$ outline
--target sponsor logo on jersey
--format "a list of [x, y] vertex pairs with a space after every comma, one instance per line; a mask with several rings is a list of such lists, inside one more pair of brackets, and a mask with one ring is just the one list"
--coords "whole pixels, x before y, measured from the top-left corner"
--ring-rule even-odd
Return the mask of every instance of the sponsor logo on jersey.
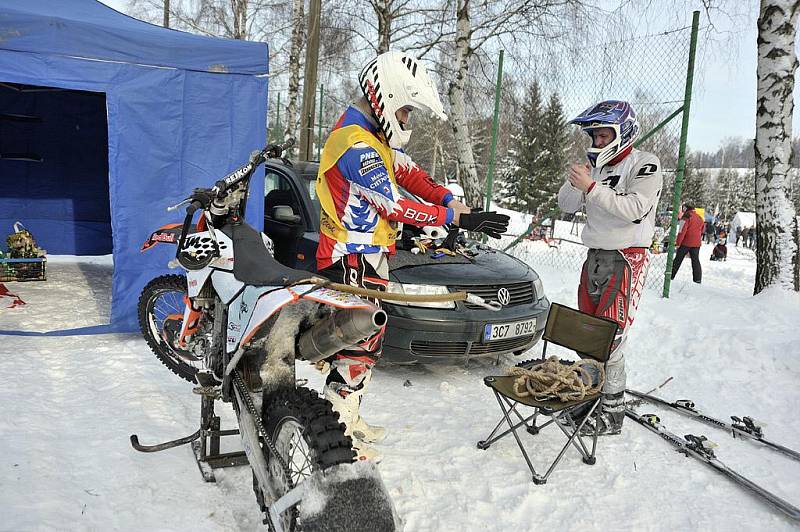
[[362, 162], [359, 171], [359, 175], [363, 176], [371, 172], [384, 167], [383, 163], [380, 161], [370, 161], [368, 162]]
[[[375, 180], [370, 184], [369, 188], [374, 190], [384, 183], [388, 180], [388, 174], [385, 174]], [[388, 187], [385, 187], [381, 189], [384, 190], [382, 191], [388, 192]]]
[[414, 220], [418, 222], [426, 222], [433, 221], [436, 219], [436, 215], [425, 213], [409, 207], [404, 211], [403, 216]]

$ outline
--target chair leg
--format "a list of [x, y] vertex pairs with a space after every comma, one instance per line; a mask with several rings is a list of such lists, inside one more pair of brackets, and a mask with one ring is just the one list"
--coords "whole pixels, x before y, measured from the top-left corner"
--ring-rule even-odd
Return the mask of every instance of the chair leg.
[[[581, 422], [575, 429], [570, 436], [561, 425], [557, 424], [568, 437], [568, 441], [564, 445], [555, 460], [550, 466], [544, 476], [540, 478], [542, 484], [546, 482], [548, 478], [563, 457], [570, 445], [574, 445], [583, 457], [585, 463], [594, 463], [594, 453], [595, 447], [593, 447], [591, 456], [588, 452], [580, 436], [580, 430], [586, 422], [588, 418], [592, 415], [600, 403], [599, 398]], [[596, 440], [597, 435], [595, 435], [595, 444]]]
[[[580, 425], [576, 426], [571, 417], [568, 417], [569, 423], [573, 430], [573, 434], [579, 435], [573, 441], [573, 445], [579, 452], [582, 455], [584, 462], [588, 463], [587, 459], [594, 455], [594, 451], [596, 446], [596, 441], [593, 446], [591, 455], [583, 441], [583, 439], [580, 435], [580, 428], [584, 425], [583, 421]], [[599, 403], [599, 399], [587, 413], [583, 420], [585, 422], [596, 410]], [[570, 439], [571, 435], [561, 424], [557, 424], [559, 428], [566, 437]]]
[[[501, 399], [501, 395], [496, 392], [494, 392], [497, 399], [505, 416], [500, 419], [495, 427], [487, 437], [486, 439], [477, 442], [477, 447], [483, 450], [488, 449], [490, 445], [508, 435], [509, 433], [525, 424], [527, 432], [534, 434], [539, 431], [535, 424], [535, 420], [539, 414], [538, 409], [530, 416], [524, 418], [516, 409], [517, 404], [512, 405], [512, 403], [504, 398]], [[509, 408], [508, 414], [513, 413], [520, 419], [519, 423], [514, 424], [510, 422], [510, 418], [505, 415], [506, 411], [501, 400], [505, 400]], [[505, 421], [511, 427], [498, 435], [495, 435]], [[536, 432], [530, 432], [533, 428]]]
[[595, 453], [599, 434], [599, 426], [600, 408], [595, 408], [595, 430], [593, 435], [592, 446], [592, 454], [588, 457], [584, 457], [584, 462], [589, 465], [595, 465], [596, 461]]
[[[509, 415], [512, 408], [507, 409], [502, 400], [500, 394], [495, 391], [495, 396], [501, 409], [503, 416], [509, 427], [509, 429], [497, 436], [479, 441], [477, 445], [479, 449], [486, 449], [493, 443], [509, 433], [512, 433], [523, 456], [532, 474], [534, 481], [539, 477], [534, 468], [531, 461], [517, 432], [517, 428], [523, 425], [527, 425], [527, 421], [538, 415], [538, 410], [532, 415], [518, 423], [513, 423]], [[520, 417], [519, 413], [515, 413]]]

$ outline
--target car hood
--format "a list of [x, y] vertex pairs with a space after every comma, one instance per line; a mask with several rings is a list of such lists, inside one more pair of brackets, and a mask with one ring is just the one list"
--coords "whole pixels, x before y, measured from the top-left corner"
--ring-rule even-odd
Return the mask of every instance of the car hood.
[[430, 253], [424, 256], [414, 255], [404, 250], [398, 250], [396, 255], [389, 259], [390, 279], [401, 283], [443, 285], [477, 285], [510, 283], [535, 280], [538, 276], [528, 265], [509, 255], [497, 250], [481, 250], [478, 255], [471, 260], [458, 256], [452, 258], [431, 259]]

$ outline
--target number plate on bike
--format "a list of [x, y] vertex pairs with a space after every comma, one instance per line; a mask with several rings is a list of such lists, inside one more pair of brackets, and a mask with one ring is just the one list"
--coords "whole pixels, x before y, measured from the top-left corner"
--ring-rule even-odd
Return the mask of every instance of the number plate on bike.
[[486, 324], [484, 329], [483, 342], [489, 342], [534, 334], [536, 330], [536, 318], [512, 323], [496, 324]]

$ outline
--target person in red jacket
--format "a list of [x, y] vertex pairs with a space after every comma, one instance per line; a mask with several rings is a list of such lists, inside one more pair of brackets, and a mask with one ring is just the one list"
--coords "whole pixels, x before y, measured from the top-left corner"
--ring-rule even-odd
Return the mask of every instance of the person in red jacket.
[[672, 268], [671, 279], [674, 279], [687, 252], [691, 257], [693, 281], [700, 284], [702, 279], [702, 271], [699, 256], [699, 251], [701, 246], [704, 221], [691, 204], [686, 204], [683, 216], [683, 225], [676, 239], [676, 247], [677, 249]]

